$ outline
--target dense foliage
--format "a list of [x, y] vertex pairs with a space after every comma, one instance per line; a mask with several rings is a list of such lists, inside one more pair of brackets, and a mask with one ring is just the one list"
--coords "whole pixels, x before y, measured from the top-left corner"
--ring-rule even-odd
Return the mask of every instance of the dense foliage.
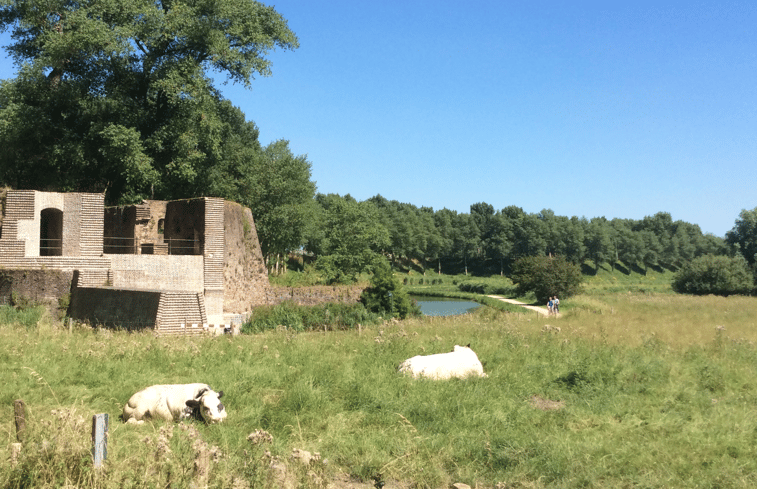
[[751, 266], [755, 276], [755, 280], [757, 280], [757, 208], [750, 210], [743, 210], [736, 221], [733, 229], [726, 234], [726, 242], [733, 246], [737, 251], [747, 262]]
[[326, 330], [342, 330], [356, 328], [358, 324], [368, 325], [381, 321], [378, 315], [370, 312], [360, 303], [347, 304], [333, 303], [326, 303], [314, 306], [301, 306], [291, 302], [286, 302], [273, 306], [266, 306], [256, 307], [250, 318], [242, 327], [242, 333], [252, 334], [282, 328], [296, 332]]
[[[546, 209], [536, 214], [530, 214], [513, 205], [498, 211], [488, 203], [471, 204], [470, 213], [461, 213], [447, 209], [436, 210], [388, 200], [378, 195], [360, 203], [350, 196], [318, 195], [315, 200], [317, 208], [306, 236], [306, 250], [314, 255], [324, 265], [331, 265], [334, 257], [354, 270], [369, 270], [369, 257], [381, 252], [389, 258], [394, 266], [410, 263], [424, 274], [428, 268], [440, 273], [473, 273], [477, 275], [509, 275], [517, 259], [528, 256], [560, 256], [570, 263], [582, 265], [589, 260], [597, 271], [601, 265], [627, 272], [646, 273], [650, 268], [675, 270], [695, 257], [707, 254], [724, 255], [730, 253], [730, 248], [721, 238], [703, 234], [699, 226], [682, 221], [673, 221], [670, 214], [661, 212], [641, 220], [567, 217], [555, 215], [553, 211]], [[344, 259], [345, 244], [339, 249], [334, 244], [348, 239], [356, 264]], [[333, 209], [346, 209], [350, 218], [334, 215]]]
[[130, 202], [149, 197], [176, 198], [206, 194], [207, 187], [234, 186], [236, 177], [245, 173], [249, 152], [257, 143], [255, 131], [218, 92], [209, 73], [221, 74], [231, 81], [249, 85], [255, 75], [270, 75], [270, 63], [265, 56], [272, 48], [295, 49], [299, 41], [275, 9], [250, 0], [175, 0], [168, 2], [141, 0], [126, 2], [118, 0], [72, 2], [65, 0], [3, 0], [0, 4], [0, 29], [11, 28], [14, 43], [7, 48], [21, 68], [18, 78], [4, 81], [0, 90], [0, 145], [5, 149], [0, 156], [0, 183], [22, 188], [108, 192], [109, 201]]
[[384, 316], [403, 318], [420, 315], [420, 309], [411, 300], [400, 282], [394, 275], [386, 260], [381, 260], [376, 263], [369, 287], [365, 289], [361, 295], [361, 301], [368, 310]]
[[582, 277], [579, 266], [566, 261], [564, 257], [534, 256], [527, 256], [519, 259], [515, 264], [512, 279], [519, 295], [524, 295], [529, 292], [533, 292], [538, 301], [545, 302], [552, 296], [567, 298], [580, 292]]
[[316, 267], [323, 273], [329, 283], [342, 283], [355, 281], [358, 275], [363, 272], [369, 272], [381, 257], [380, 252], [388, 242], [389, 236], [387, 230], [378, 222], [379, 214], [376, 208], [368, 202], [358, 202], [349, 195], [343, 198], [336, 195], [325, 195], [319, 194], [316, 199], [318, 209], [309, 228], [308, 250], [317, 255]]
[[706, 255], [697, 258], [686, 264], [677, 272], [672, 282], [672, 287], [676, 292], [700, 295], [711, 294], [726, 296], [736, 294], [748, 294], [754, 289], [754, 280], [746, 261], [742, 256], [738, 255], [734, 257]]

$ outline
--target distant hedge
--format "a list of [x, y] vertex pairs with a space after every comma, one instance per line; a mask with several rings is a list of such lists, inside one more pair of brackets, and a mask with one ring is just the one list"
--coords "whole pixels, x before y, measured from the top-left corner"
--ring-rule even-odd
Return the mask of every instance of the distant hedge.
[[513, 293], [513, 288], [510, 286], [502, 284], [494, 284], [486, 282], [466, 281], [458, 284], [458, 289], [462, 292], [466, 292], [489, 295], [507, 295]]

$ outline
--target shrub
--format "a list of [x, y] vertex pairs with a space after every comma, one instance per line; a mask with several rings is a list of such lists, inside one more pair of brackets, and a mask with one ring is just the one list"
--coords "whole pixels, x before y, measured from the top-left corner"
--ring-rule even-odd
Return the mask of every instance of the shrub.
[[36, 327], [42, 316], [44, 311], [44, 306], [36, 306], [25, 308], [18, 308], [7, 305], [0, 305], [0, 324], [19, 324], [26, 327], [28, 329]]
[[515, 263], [513, 269], [512, 279], [517, 285], [516, 291], [520, 296], [532, 291], [539, 302], [544, 302], [554, 295], [566, 298], [576, 294], [580, 291], [582, 279], [580, 268], [576, 265], [567, 261], [564, 257], [532, 256], [518, 259]]
[[276, 329], [279, 325], [298, 332], [305, 331], [321, 330], [325, 327], [331, 330], [341, 330], [354, 328], [358, 324], [370, 324], [378, 322], [378, 315], [371, 313], [360, 303], [347, 304], [337, 303], [329, 303], [312, 306], [301, 306], [289, 301], [275, 306], [264, 306], [255, 308], [252, 317], [242, 326], [242, 332], [246, 334], [256, 333]]
[[376, 263], [373, 276], [370, 281], [370, 287], [364, 290], [361, 296], [361, 301], [369, 311], [381, 314], [388, 314], [393, 317], [405, 318], [409, 316], [415, 316], [420, 315], [420, 310], [418, 306], [412, 302], [407, 293], [399, 282], [394, 276], [389, 264], [386, 260], [382, 260]]
[[458, 289], [462, 292], [466, 292], [489, 295], [510, 295], [513, 291], [512, 286], [508, 283], [500, 279], [495, 280], [481, 281], [465, 281], [458, 284]]
[[750, 294], [754, 287], [754, 279], [744, 258], [739, 255], [735, 257], [707, 255], [697, 258], [686, 264], [677, 272], [672, 282], [672, 287], [675, 292], [699, 295], [712, 294], [726, 296], [736, 294]]

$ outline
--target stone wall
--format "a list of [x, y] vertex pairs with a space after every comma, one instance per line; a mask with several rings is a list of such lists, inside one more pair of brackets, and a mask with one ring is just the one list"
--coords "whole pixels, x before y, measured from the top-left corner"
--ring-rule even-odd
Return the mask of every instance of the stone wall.
[[357, 286], [313, 286], [309, 287], [270, 287], [268, 297], [268, 303], [273, 305], [288, 301], [292, 301], [299, 305], [314, 305], [331, 302], [340, 303], [354, 303], [359, 302], [361, 293], [365, 288]]
[[30, 302], [44, 304], [56, 309], [60, 304], [60, 300], [70, 293], [74, 272], [70, 270], [66, 271], [60, 270], [40, 270], [0, 270], [0, 304], [12, 304], [14, 299], [19, 303]]
[[111, 288], [80, 288], [75, 289], [71, 296], [71, 303], [69, 309], [69, 316], [78, 321], [85, 321], [95, 325], [131, 330], [139, 330], [150, 329], [161, 335], [200, 335], [205, 331], [203, 327], [207, 322], [202, 294], [178, 291], [138, 290]]
[[111, 263], [110, 285], [121, 288], [135, 288], [173, 290], [183, 290], [195, 292], [202, 292], [204, 287], [203, 282], [203, 256], [147, 255], [109, 255]]
[[225, 250], [223, 264], [224, 296], [224, 314], [242, 314], [249, 313], [252, 307], [268, 304], [268, 293], [269, 285], [267, 271], [260, 248], [255, 225], [251, 211], [238, 204], [226, 201], [224, 205], [224, 222]]
[[152, 329], [155, 325], [160, 299], [160, 291], [143, 291], [108, 288], [85, 288], [77, 287], [72, 292], [68, 315], [77, 321], [86, 321], [94, 325], [123, 328], [129, 330]]

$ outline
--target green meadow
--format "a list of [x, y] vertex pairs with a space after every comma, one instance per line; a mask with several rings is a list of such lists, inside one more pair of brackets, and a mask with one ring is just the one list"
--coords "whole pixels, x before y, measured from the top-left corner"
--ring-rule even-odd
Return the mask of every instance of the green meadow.
[[[560, 318], [542, 318], [531, 312], [484, 307], [472, 315], [381, 323], [342, 331], [294, 332], [281, 328], [257, 334], [214, 338], [165, 338], [79, 326], [70, 331], [36, 310], [19, 312], [0, 308], [0, 375], [3, 379], [0, 456], [0, 487], [331, 487], [364, 487], [443, 488], [459, 482], [480, 488], [711, 488], [757, 488], [757, 299], [752, 297], [690, 297], [670, 293], [666, 274], [630, 277], [607, 271], [589, 279], [583, 294], [563, 301]], [[122, 406], [134, 392], [151, 384], [205, 382], [224, 393], [228, 422], [210, 427], [196, 421], [126, 425], [119, 420]], [[397, 364], [414, 355], [445, 352], [469, 342], [480, 358], [489, 378], [445, 381], [413, 380], [397, 373]], [[108, 457], [103, 469], [93, 469], [90, 452], [91, 416], [97, 413], [110, 413]], [[12, 416], [14, 399], [26, 402], [27, 427], [21, 452], [13, 454], [16, 431]], [[291, 458], [293, 448], [320, 454], [307, 468]], [[205, 474], [196, 466], [202, 442], [210, 449], [210, 465]], [[272, 437], [247, 438], [257, 430], [264, 430]]]

